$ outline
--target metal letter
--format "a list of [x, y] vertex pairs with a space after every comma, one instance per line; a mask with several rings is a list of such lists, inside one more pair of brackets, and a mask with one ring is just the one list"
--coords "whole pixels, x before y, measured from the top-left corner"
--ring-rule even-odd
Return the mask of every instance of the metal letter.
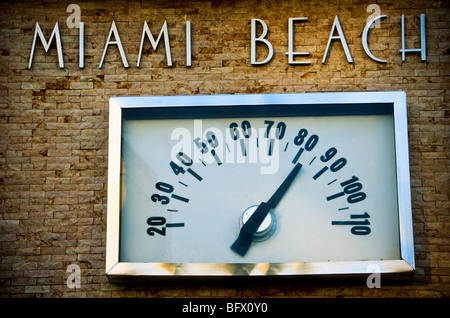
[[371, 52], [369, 48], [368, 41], [368, 36], [369, 32], [372, 27], [372, 25], [380, 19], [387, 17], [387, 15], [382, 15], [374, 18], [367, 23], [364, 29], [362, 37], [362, 42], [364, 50], [369, 57], [378, 62], [383, 63], [387, 63], [387, 61], [376, 58]]
[[43, 33], [40, 27], [38, 22], [36, 22], [36, 27], [29, 60], [28, 68], [31, 69], [34, 54], [36, 41], [38, 34], [43, 46], [46, 53], [49, 51], [50, 45], [54, 37], [56, 38], [56, 42], [58, 57], [59, 67], [64, 69], [64, 65], [63, 54], [62, 49], [61, 38], [59, 30], [58, 22], [56, 22], [51, 35], [48, 42], [46, 41]]
[[191, 42], [191, 25], [190, 21], [186, 21], [186, 66], [189, 67], [192, 65], [192, 56], [191, 49], [192, 51]]
[[421, 61], [426, 61], [426, 43], [425, 22], [425, 14], [421, 14], [420, 17], [421, 39], [421, 47], [418, 49], [406, 49], [406, 46], [405, 41], [406, 43], [405, 34], [405, 20], [404, 15], [401, 16], [402, 36], [402, 47], [403, 48], [398, 51], [402, 54], [402, 61], [405, 61], [405, 57], [406, 53], [410, 53], [419, 52], [421, 53]]
[[80, 69], [84, 68], [84, 22], [80, 22], [79, 25], [79, 67]]
[[[267, 63], [273, 56], [274, 50], [272, 44], [264, 37], [268, 34], [268, 29], [267, 24], [263, 21], [259, 19], [252, 19], [251, 22], [251, 64], [254, 65], [259, 65]], [[260, 41], [264, 43], [265, 43], [268, 48], [269, 52], [268, 55], [265, 60], [264, 60], [260, 62], [256, 62], [257, 58], [256, 41]], [[260, 37], [256, 38], [256, 22], [259, 22], [263, 27], [263, 31]]]
[[66, 12], [73, 12], [67, 19], [67, 24], [68, 28], [79, 28], [79, 67], [80, 69], [84, 68], [84, 23], [80, 21], [81, 19], [81, 10], [79, 5], [75, 4], [71, 4], [67, 7]]
[[164, 41], [166, 50], [166, 54], [168, 66], [172, 66], [172, 63], [170, 47], [169, 36], [167, 24], [167, 21], [165, 21], [162, 28], [156, 41], [155, 40], [148, 26], [146, 21], [145, 20], [142, 34], [140, 47], [137, 64], [137, 67], [140, 67], [140, 65], [142, 54], [143, 46], [146, 34], [151, 43], [153, 50], [155, 50], [156, 52], [157, 47], [162, 36], [164, 33]]
[[[324, 64], [326, 64], [326, 60], [328, 55], [328, 51], [332, 40], [340, 40], [343, 46], [348, 62], [349, 63], [353, 63], [353, 60], [348, 46], [340, 23], [337, 15], [336, 15], [332, 28], [328, 42], [324, 56], [322, 62]], [[335, 29], [337, 30], [338, 34], [337, 36], [333, 36]]]
[[[99, 68], [102, 68], [107, 49], [110, 44], [116, 44], [118, 48], [125, 68], [129, 67], [128, 63], [119, 34], [116, 26], [114, 20], [112, 23], [107, 42], [105, 46]], [[114, 32], [114, 35], [115, 41], [111, 41], [111, 37]]]
[[294, 58], [295, 55], [308, 55], [311, 53], [307, 52], [294, 52], [294, 21], [306, 21], [309, 19], [305, 17], [300, 17], [302, 18], [289, 18], [288, 29], [289, 42], [288, 43], [288, 52], [285, 53], [288, 55], [288, 63], [291, 64], [311, 64], [311, 62], [309, 61], [295, 61]]

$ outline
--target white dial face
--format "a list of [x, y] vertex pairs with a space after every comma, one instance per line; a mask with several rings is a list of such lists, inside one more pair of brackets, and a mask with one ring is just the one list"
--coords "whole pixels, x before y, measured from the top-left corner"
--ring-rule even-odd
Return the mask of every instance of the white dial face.
[[[120, 262], [191, 263], [276, 263], [379, 260], [400, 259], [393, 115], [362, 115], [354, 116], [214, 118], [204, 119], [124, 119], [122, 132], [121, 223]], [[242, 223], [241, 218], [248, 208], [268, 201], [299, 163], [301, 168], [270, 214], [274, 221], [270, 233], [262, 240], [254, 240], [243, 256], [229, 247], [238, 239]]]

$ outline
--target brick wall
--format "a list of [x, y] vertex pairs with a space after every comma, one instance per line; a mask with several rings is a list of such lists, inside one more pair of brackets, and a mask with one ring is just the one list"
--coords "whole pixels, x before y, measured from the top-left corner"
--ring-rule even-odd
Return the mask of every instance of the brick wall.
[[[450, 297], [449, 186], [449, 39], [450, 14], [448, 1], [377, 1], [373, 0], [335, 1], [150, 1], [48, 1], [13, 1], [0, 3], [0, 293], [4, 297], [324, 297]], [[111, 96], [313, 92], [326, 91], [378, 91], [403, 89], [407, 94], [409, 123], [410, 161], [415, 249], [417, 269], [412, 280], [404, 282], [382, 282], [382, 289], [369, 289], [362, 281], [309, 281], [290, 283], [231, 284], [223, 282], [193, 284], [162, 283], [131, 285], [110, 284], [105, 275], [108, 114], [108, 101]], [[275, 53], [271, 63], [258, 67], [250, 65], [250, 22], [252, 18], [262, 19], [268, 24]], [[163, 46], [154, 53], [147, 42], [140, 69], [136, 67], [143, 21], [147, 21], [155, 37], [166, 19], [169, 25], [173, 66], [168, 68]], [[56, 21], [61, 31], [65, 68], [59, 69], [55, 43], [46, 55], [39, 40], [31, 69], [27, 69], [36, 21], [48, 39]], [[427, 61], [421, 63], [419, 54], [407, 54], [405, 63], [401, 59], [401, 13], [407, 20], [407, 48], [420, 46], [419, 14], [426, 13]], [[368, 15], [367, 6], [378, 3], [380, 14], [389, 15], [370, 34], [370, 46], [374, 55], [389, 62], [377, 63], [366, 56], [362, 46], [362, 34]], [[288, 22], [289, 17], [308, 17], [308, 22], [296, 25], [296, 50], [310, 52], [309, 56], [296, 59], [312, 61], [311, 65], [291, 65], [287, 64]], [[73, 2], [81, 7], [81, 19], [85, 24], [85, 69], [78, 68], [78, 28], [68, 28], [66, 7]], [[349, 65], [339, 42], [333, 45], [325, 65], [322, 60], [335, 15], [339, 16], [354, 62]], [[103, 68], [98, 67], [113, 19], [117, 25], [130, 67], [124, 68], [118, 51], [113, 45], [109, 48]], [[81, 288], [70, 289], [66, 284], [67, 268], [72, 263], [81, 267]], [[192, 68], [185, 67], [185, 20], [192, 22]]]

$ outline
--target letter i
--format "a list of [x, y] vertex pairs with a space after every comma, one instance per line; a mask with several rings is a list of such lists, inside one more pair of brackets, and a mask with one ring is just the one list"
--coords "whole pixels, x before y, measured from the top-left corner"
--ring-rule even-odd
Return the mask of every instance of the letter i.
[[84, 22], [80, 22], [79, 25], [79, 68], [82, 69], [84, 68]]
[[191, 25], [190, 21], [186, 21], [186, 67], [190, 67], [192, 64], [192, 55], [191, 36]]

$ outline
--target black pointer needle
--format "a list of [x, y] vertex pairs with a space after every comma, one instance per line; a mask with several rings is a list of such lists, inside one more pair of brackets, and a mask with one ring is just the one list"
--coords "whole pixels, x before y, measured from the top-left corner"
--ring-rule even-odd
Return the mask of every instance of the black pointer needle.
[[235, 241], [231, 247], [231, 249], [240, 255], [244, 256], [250, 247], [253, 239], [253, 236], [271, 209], [275, 208], [281, 200], [284, 195], [287, 191], [291, 184], [302, 167], [301, 163], [297, 163], [296, 165], [270, 199], [266, 202], [262, 202], [251, 216], [247, 221], [242, 227], [238, 237]]

